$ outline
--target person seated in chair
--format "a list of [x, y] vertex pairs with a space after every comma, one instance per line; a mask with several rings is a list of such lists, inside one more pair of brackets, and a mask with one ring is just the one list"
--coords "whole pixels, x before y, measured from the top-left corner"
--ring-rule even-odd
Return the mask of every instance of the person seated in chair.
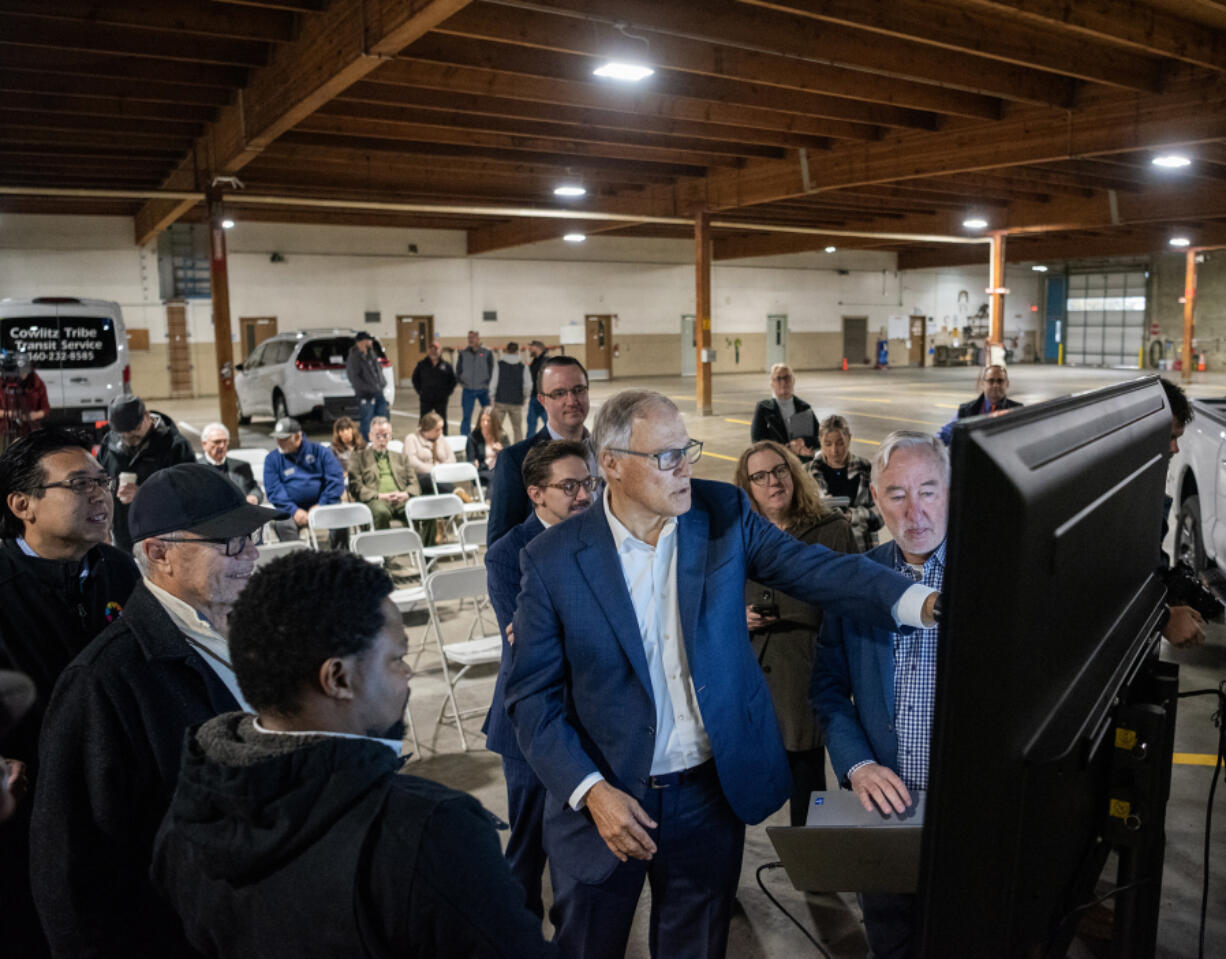
[[420, 495], [421, 489], [418, 480], [406, 455], [389, 449], [392, 432], [391, 422], [385, 417], [373, 417], [370, 426], [370, 441], [368, 446], [352, 453], [350, 465], [350, 484], [356, 491], [356, 499], [370, 508], [375, 529], [388, 529], [393, 519], [405, 520], [406, 505], [410, 497]]
[[[284, 417], [275, 424], [273, 435], [278, 447], [265, 458], [264, 470], [265, 490], [271, 505], [290, 514], [288, 519], [272, 523], [280, 541], [299, 539], [300, 530], [308, 526], [309, 514], [318, 506], [340, 503], [345, 490], [345, 475], [338, 459], [327, 447], [306, 438], [298, 421], [291, 417]], [[327, 531], [321, 529], [317, 534], [326, 539]]]

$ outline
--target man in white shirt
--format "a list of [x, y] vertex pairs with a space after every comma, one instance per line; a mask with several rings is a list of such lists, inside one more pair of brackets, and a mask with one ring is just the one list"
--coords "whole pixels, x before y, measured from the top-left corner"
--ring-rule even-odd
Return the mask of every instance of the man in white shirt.
[[521, 553], [522, 585], [514, 621], [515, 645], [505, 693], [508, 712], [525, 756], [548, 790], [543, 822], [554, 893], [553, 919], [564, 955], [623, 956], [644, 880], [652, 882], [651, 949], [655, 956], [724, 956], [740, 870], [745, 823], [759, 822], [783, 804], [792, 781], [769, 695], [748, 639], [742, 598], [747, 577], [838, 614], [890, 629], [932, 625], [936, 592], [866, 559], [799, 542], [754, 513], [745, 494], [729, 484], [690, 479], [703, 444], [691, 440], [676, 405], [660, 393], [628, 389], [606, 401], [591, 436], [607, 491], [592, 508], [539, 534]]
[[201, 464], [183, 464], [154, 473], [141, 486], [129, 513], [129, 526], [143, 578], [123, 607], [123, 615], [91, 642], [62, 674], [51, 696], [41, 738], [45, 751], [36, 793], [31, 830], [32, 882], [35, 901], [54, 956], [189, 955], [177, 917], [153, 890], [148, 879], [153, 839], [173, 792], [185, 730], [222, 712], [246, 707], [230, 664], [227, 636], [229, 611], [254, 569], [256, 550], [250, 536], [268, 521], [287, 514], [248, 503], [240, 490], [214, 468]]

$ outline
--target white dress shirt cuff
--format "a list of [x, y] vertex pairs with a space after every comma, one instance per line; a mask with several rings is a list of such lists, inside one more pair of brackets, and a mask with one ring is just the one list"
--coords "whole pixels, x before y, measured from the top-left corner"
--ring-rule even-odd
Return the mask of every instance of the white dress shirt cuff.
[[569, 799], [569, 804], [573, 810], [578, 811], [584, 807], [587, 794], [594, 785], [605, 778], [600, 772], [593, 772], [583, 779], [572, 793]]
[[922, 613], [924, 604], [928, 596], [939, 591], [920, 583], [915, 583], [905, 591], [894, 605], [891, 612], [896, 623], [901, 626], [908, 626], [918, 628], [925, 628]]

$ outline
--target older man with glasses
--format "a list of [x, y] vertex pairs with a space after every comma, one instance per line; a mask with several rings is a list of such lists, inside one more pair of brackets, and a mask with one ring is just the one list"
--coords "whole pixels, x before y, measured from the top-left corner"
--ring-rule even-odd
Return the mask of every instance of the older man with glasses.
[[122, 617], [105, 630], [64, 670], [51, 696], [43, 731], [44, 763], [35, 799], [31, 832], [32, 885], [37, 908], [55, 956], [190, 955], [177, 918], [150, 886], [148, 874], [154, 837], [174, 789], [185, 730], [223, 712], [247, 708], [231, 667], [227, 640], [229, 611], [254, 570], [256, 550], [251, 537], [264, 523], [287, 515], [249, 502], [231, 482], [209, 466], [189, 463], [157, 472], [142, 484], [129, 513], [129, 528], [143, 580], [128, 599]]
[[[38, 695], [31, 709], [0, 738], [0, 755], [24, 761], [31, 781], [38, 779], [37, 749], [46, 702], [60, 673], [120, 612], [140, 578], [131, 556], [107, 544], [112, 522], [114, 482], [91, 453], [89, 438], [74, 432], [54, 428], [37, 431], [9, 446], [0, 458], [0, 660], [0, 669], [20, 671], [31, 678]], [[27, 800], [0, 832], [0, 901], [3, 905], [6, 945], [13, 955], [45, 956], [46, 946], [30, 897], [27, 862], [30, 805]]]
[[648, 390], [626, 390], [605, 401], [594, 426], [593, 442], [607, 487], [593, 508], [540, 534], [525, 548], [505, 702], [521, 749], [548, 791], [543, 827], [554, 893], [553, 919], [564, 955], [623, 957], [644, 881], [651, 881], [651, 950], [654, 956], [724, 956], [740, 872], [745, 823], [757, 823], [780, 807], [790, 792], [791, 777], [768, 689], [749, 642], [742, 595], [748, 577], [838, 614], [894, 630], [933, 624], [936, 592], [872, 561], [800, 542], [754, 512], [745, 494], [729, 484], [691, 479], [691, 468], [702, 452], [671, 399]]

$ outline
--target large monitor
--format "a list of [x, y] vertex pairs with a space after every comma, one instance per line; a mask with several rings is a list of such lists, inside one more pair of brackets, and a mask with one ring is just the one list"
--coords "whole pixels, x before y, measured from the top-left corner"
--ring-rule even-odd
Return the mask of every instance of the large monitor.
[[1157, 575], [1171, 414], [1156, 376], [957, 424], [953, 435], [950, 517], [927, 811], [921, 855], [920, 943], [923, 957], [1033, 957], [1063, 954], [1080, 906], [1090, 901], [1106, 856], [1117, 703], [1152, 651], [1163, 610], [1164, 589]]

